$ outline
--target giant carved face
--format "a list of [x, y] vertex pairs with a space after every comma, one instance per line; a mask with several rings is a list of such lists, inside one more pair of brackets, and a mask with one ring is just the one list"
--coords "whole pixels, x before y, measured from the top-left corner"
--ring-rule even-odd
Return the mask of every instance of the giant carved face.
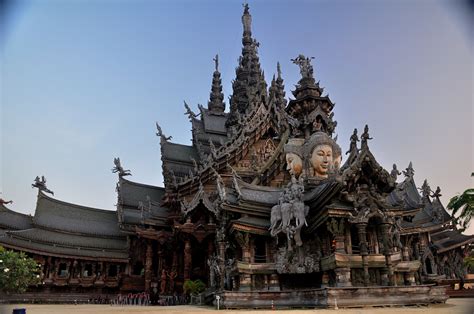
[[314, 170], [314, 175], [317, 177], [327, 178], [329, 168], [333, 165], [331, 165], [333, 158], [333, 153], [331, 145], [322, 144], [315, 147], [312, 153], [311, 158], [311, 163]]
[[302, 172], [303, 166], [301, 157], [294, 153], [287, 153], [286, 156], [287, 167], [286, 169], [291, 173], [289, 174], [294, 174], [297, 178]]

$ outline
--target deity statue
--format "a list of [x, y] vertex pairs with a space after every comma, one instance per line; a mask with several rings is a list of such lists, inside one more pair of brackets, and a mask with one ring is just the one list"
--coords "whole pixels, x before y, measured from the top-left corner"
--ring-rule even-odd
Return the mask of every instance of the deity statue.
[[393, 169], [391, 171], [390, 176], [395, 180], [397, 179], [398, 175], [402, 174], [401, 173], [397, 168], [396, 164], [393, 164]]
[[315, 147], [312, 153], [311, 158], [311, 164], [313, 168], [315, 177], [327, 178], [329, 169], [332, 163], [333, 158], [333, 154], [332, 147], [326, 144], [322, 144]]
[[286, 154], [286, 161], [287, 165], [286, 169], [293, 177], [293, 175], [298, 179], [303, 172], [303, 160], [302, 156], [303, 156], [302, 150], [304, 141], [304, 139], [294, 138], [293, 139], [289, 139], [288, 143], [284, 146], [284, 150]]
[[350, 141], [350, 146], [349, 150], [345, 153], [346, 155], [351, 152], [353, 151], [357, 151], [357, 143], [359, 140], [357, 133], [357, 128], [355, 128], [352, 135], [351, 134]]
[[311, 59], [314, 59], [314, 57], [309, 58], [304, 56], [305, 55], [300, 54], [297, 58], [293, 59], [291, 59], [292, 62], [296, 64], [300, 67], [300, 71], [302, 78], [313, 78], [313, 68], [311, 64]]
[[362, 149], [365, 148], [367, 149], [368, 147], [368, 140], [374, 139], [369, 136], [369, 130], [368, 125], [365, 125], [364, 129], [364, 133], [361, 136], [361, 147]]

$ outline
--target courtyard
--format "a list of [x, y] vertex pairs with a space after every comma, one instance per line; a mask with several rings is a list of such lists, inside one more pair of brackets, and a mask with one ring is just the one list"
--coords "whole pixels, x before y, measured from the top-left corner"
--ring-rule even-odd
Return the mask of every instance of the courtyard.
[[[0, 305], [0, 314], [11, 314], [13, 309], [20, 308], [25, 308], [27, 314], [56, 314], [71, 313], [92, 314], [99, 313], [103, 314], [122, 313], [160, 313], [173, 314], [194, 313], [198, 314], [215, 313], [215, 309], [208, 307], [190, 306], [148, 307], [128, 306], [92, 305], [56, 305], [22, 304], [18, 305]], [[336, 311], [345, 314], [376, 314], [399, 313], [425, 313], [429, 311], [430, 314], [441, 314], [443, 313], [458, 314], [474, 313], [474, 299], [468, 298], [460, 298], [456, 299], [448, 299], [445, 304], [438, 304], [427, 306], [365, 308], [341, 309]], [[311, 309], [296, 309], [292, 310], [277, 310], [280, 313], [304, 314], [309, 313], [333, 313], [337, 310], [331, 309], [319, 310]], [[226, 314], [235, 313], [242, 314], [246, 313], [259, 314], [273, 313], [275, 311], [269, 310], [223, 310]]]

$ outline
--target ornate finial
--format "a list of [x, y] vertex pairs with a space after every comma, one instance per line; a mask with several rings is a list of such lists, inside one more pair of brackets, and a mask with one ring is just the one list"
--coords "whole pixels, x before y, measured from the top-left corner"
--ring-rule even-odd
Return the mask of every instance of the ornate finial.
[[219, 63], [218, 55], [217, 53], [214, 59], [213, 57], [213, 61], [215, 62], [215, 71], [218, 71], [218, 67]]
[[368, 140], [374, 139], [369, 136], [369, 128], [367, 124], [366, 124], [364, 128], [364, 132], [361, 136], [361, 149], [368, 148], [368, 143], [367, 145]]
[[311, 64], [311, 59], [314, 59], [314, 57], [305, 57], [304, 55], [300, 54], [299, 56], [294, 59], [291, 59], [292, 62], [300, 67], [300, 72], [303, 79], [308, 78], [313, 79], [313, 68]]
[[281, 63], [277, 62], [277, 75], [279, 76], [277, 76], [280, 80], [281, 78], [281, 69], [280, 64]]
[[403, 170], [403, 174], [406, 176], [404, 177], [410, 178], [414, 176], [414, 170], [412, 164], [411, 160], [408, 166], [404, 172]]
[[116, 157], [118, 158], [114, 158], [114, 163], [115, 167], [110, 170], [114, 173], [118, 173], [119, 177], [121, 177], [131, 175], [131, 174], [130, 170], [124, 170], [124, 169], [121, 165], [120, 158]]
[[166, 137], [163, 132], [159, 124], [158, 123], [157, 121], [156, 123], [157, 133], [155, 134], [161, 138], [161, 140], [166, 142], [172, 139], [172, 136]]
[[32, 187], [37, 188], [41, 191], [43, 191], [50, 194], [54, 195], [54, 192], [48, 189], [46, 185], [46, 180], [44, 176], [42, 176], [40, 180], [39, 176], [36, 176], [36, 177], [33, 184], [32, 183]]
[[197, 116], [190, 108], [186, 102], [187, 101], [184, 101], [184, 105], [186, 110], [185, 115], [188, 115], [188, 117], [192, 122], [192, 119], [197, 117]]

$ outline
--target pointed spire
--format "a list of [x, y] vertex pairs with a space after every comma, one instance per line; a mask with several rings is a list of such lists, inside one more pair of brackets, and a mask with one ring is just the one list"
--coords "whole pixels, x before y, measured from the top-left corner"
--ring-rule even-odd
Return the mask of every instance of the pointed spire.
[[210, 99], [208, 103], [208, 108], [211, 114], [218, 114], [218, 115], [222, 114], [225, 110], [224, 96], [222, 92], [222, 88], [221, 75], [218, 69], [219, 62], [217, 53], [214, 59], [215, 65], [215, 70], [213, 74], [212, 86], [211, 87]]
[[252, 38], [251, 27], [252, 18], [250, 14], [248, 4], [244, 4], [244, 12], [242, 18], [243, 29], [242, 48], [242, 54], [239, 58], [239, 64], [236, 70], [236, 79], [232, 82], [233, 94], [230, 101], [230, 114], [226, 124], [227, 127], [237, 124], [237, 111], [242, 114], [245, 114], [259, 103], [261, 102], [265, 103], [267, 96], [267, 86], [264, 78], [264, 74], [261, 69], [257, 52], [259, 44], [256, 40]]
[[274, 74], [269, 91], [269, 98], [273, 100], [277, 110], [280, 111], [284, 110], [286, 106], [287, 101], [286, 103], [285, 94], [283, 80], [281, 76], [281, 71], [280, 64], [278, 61], [277, 66], [277, 77], [276, 79]]

